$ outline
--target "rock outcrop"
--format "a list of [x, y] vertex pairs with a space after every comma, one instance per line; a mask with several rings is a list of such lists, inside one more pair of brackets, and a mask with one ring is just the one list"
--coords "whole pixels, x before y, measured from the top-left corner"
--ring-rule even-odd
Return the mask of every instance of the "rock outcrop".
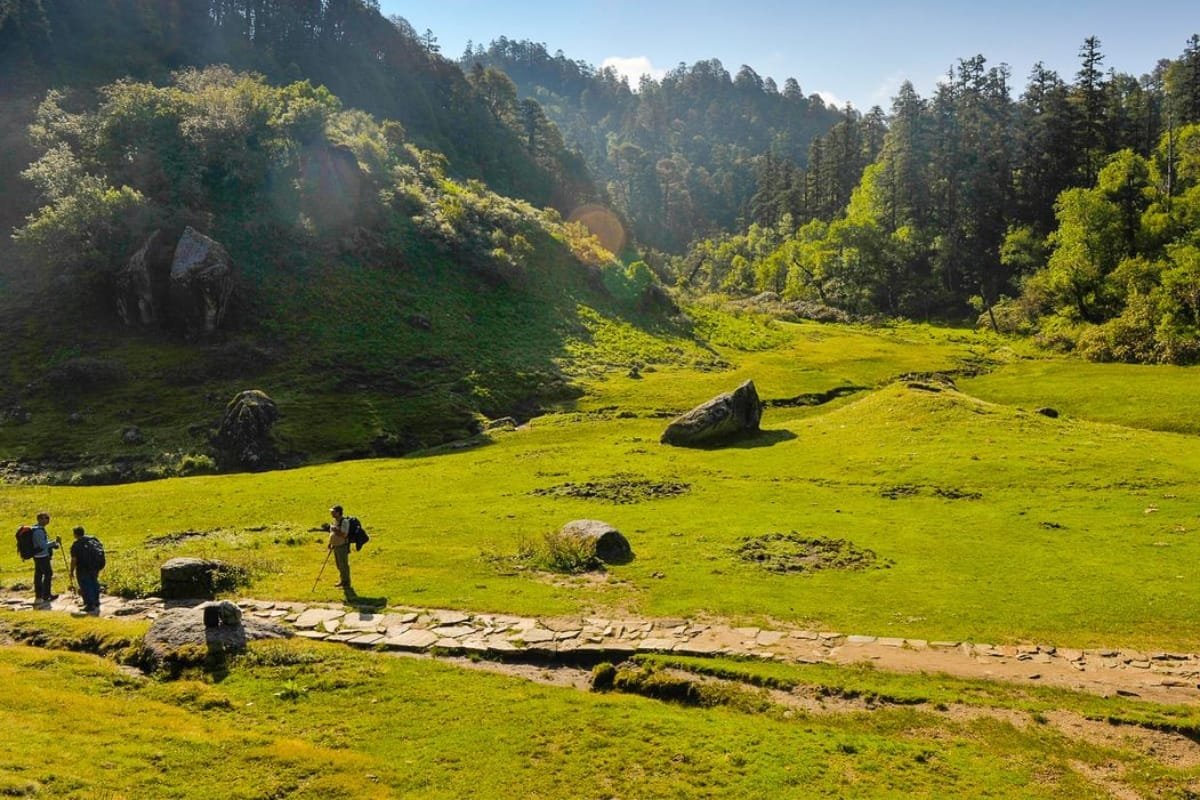
[[270, 429], [279, 416], [276, 404], [266, 393], [256, 389], [239, 392], [228, 404], [215, 439], [215, 444], [230, 459], [245, 467], [259, 467], [270, 463], [273, 457], [273, 448], [270, 437]]
[[586, 540], [594, 543], [597, 558], [606, 563], [625, 563], [632, 559], [633, 555], [632, 549], [628, 541], [614, 526], [599, 520], [581, 519], [566, 523], [559, 531], [560, 535]]
[[173, 315], [183, 326], [186, 334], [192, 338], [210, 336], [219, 329], [230, 307], [234, 289], [234, 273], [231, 259], [225, 248], [219, 243], [189, 226], [184, 231], [176, 247], [169, 274], [170, 298]]
[[758, 431], [762, 412], [762, 404], [752, 381], [748, 380], [732, 392], [720, 395], [671, 421], [659, 440], [665, 444], [680, 446], [708, 445]]
[[[154, 662], [161, 663], [183, 648], [200, 647], [206, 648], [209, 654], [221, 656], [244, 651], [249, 641], [288, 638], [293, 635], [290, 630], [272, 622], [253, 618], [242, 618], [238, 607], [231, 603], [222, 603], [218, 605], [219, 626], [206, 628], [204, 616], [207, 604], [184, 608], [168, 608], [154, 621], [144, 638], [144, 646]], [[238, 613], [233, 614], [228, 606]]]
[[166, 600], [185, 600], [212, 599], [215, 593], [216, 575], [222, 566], [221, 562], [205, 559], [180, 557], [169, 559], [160, 567], [161, 587], [161, 596]]
[[148, 238], [141, 248], [131, 256], [125, 267], [115, 275], [115, 299], [118, 314], [126, 326], [151, 326], [159, 323], [161, 314], [159, 294], [156, 289], [151, 267], [152, 253], [156, 248], [162, 231], [155, 230]]

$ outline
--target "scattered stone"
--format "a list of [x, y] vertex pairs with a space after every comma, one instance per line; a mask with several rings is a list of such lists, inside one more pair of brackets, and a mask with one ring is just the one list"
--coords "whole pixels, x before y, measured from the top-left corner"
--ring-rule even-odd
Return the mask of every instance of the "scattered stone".
[[163, 564], [160, 569], [162, 598], [169, 600], [196, 599], [213, 599], [215, 588], [215, 576], [223, 563], [213, 560], [194, 558], [172, 558]]
[[275, 402], [261, 390], [253, 389], [239, 392], [228, 404], [213, 443], [230, 459], [245, 467], [264, 466], [274, 461], [274, 450], [270, 437], [270, 429], [280, 416]]
[[752, 381], [748, 380], [732, 392], [720, 395], [671, 421], [659, 440], [665, 444], [680, 446], [691, 446], [704, 445], [759, 432], [763, 406]]
[[594, 543], [596, 557], [605, 563], [627, 563], [633, 555], [629, 542], [614, 526], [602, 521], [582, 519], [569, 522], [560, 528], [560, 535], [574, 538]]
[[[205, 646], [210, 654], [236, 653], [244, 651], [249, 641], [264, 639], [283, 639], [293, 635], [288, 629], [273, 623], [252, 619], [239, 620], [239, 624], [223, 625], [211, 628], [205, 626], [204, 604], [192, 607], [167, 609], [151, 626], [144, 637], [144, 645], [155, 661], [160, 663], [181, 648], [194, 645]], [[227, 606], [237, 611], [237, 605], [223, 602], [219, 607], [224, 614]]]
[[1035, 413], [1042, 415], [1049, 418], [1058, 418], [1059, 413], [1056, 409], [1049, 407], [1040, 407], [1035, 410]]
[[135, 425], [123, 427], [121, 435], [122, 442], [128, 445], [136, 445], [144, 442], [144, 437], [139, 427]]

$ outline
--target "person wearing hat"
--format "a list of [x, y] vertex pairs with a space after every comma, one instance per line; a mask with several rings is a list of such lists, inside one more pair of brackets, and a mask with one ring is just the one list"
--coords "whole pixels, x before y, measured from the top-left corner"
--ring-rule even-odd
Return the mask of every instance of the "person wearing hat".
[[328, 547], [333, 553], [340, 578], [337, 587], [342, 588], [346, 594], [353, 594], [351, 580], [349, 562], [350, 542], [349, 538], [350, 526], [349, 518], [345, 516], [341, 505], [335, 505], [330, 510], [333, 522], [329, 527], [329, 536]]

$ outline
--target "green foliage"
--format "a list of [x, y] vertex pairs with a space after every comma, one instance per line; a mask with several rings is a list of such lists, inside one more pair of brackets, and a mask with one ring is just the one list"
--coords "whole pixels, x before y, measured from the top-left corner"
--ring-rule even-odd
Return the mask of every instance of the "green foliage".
[[[1173, 140], [1163, 139], [1151, 163], [1128, 151], [1115, 154], [1100, 171], [1095, 188], [1067, 190], [1058, 198], [1059, 227], [1049, 239], [1053, 250], [1045, 267], [1026, 280], [1021, 304], [1042, 338], [1060, 340], [1065, 348], [1075, 347], [1087, 358], [1102, 361], [1193, 363], [1200, 355], [1197, 253], [1189, 221], [1197, 214], [1195, 202], [1199, 195], [1186, 177], [1175, 188], [1162, 181], [1163, 165], [1177, 157], [1179, 165], [1190, 164], [1189, 146], [1176, 153]], [[1193, 125], [1179, 131], [1180, 141], [1188, 143], [1200, 136]]]
[[[1185, 708], [1165, 708], [1123, 697], [1097, 698], [1073, 693], [841, 667], [681, 659], [644, 659], [621, 670], [642, 676], [655, 691], [691, 686], [705, 699], [704, 708], [613, 693], [580, 694], [575, 688], [531, 684], [526, 679], [460, 668], [424, 659], [395, 659], [333, 646], [293, 641], [270, 646], [296, 656], [278, 665], [235, 659], [217, 684], [208, 676], [171, 681], [137, 679], [95, 656], [8, 646], [0, 649], [0, 678], [16, 688], [0, 716], [6, 724], [0, 742], [10, 757], [0, 788], [64, 796], [185, 794], [198, 799], [275, 795], [303, 798], [329, 797], [575, 795], [580, 786], [599, 785], [616, 794], [694, 797], [845, 793], [847, 785], [866, 795], [944, 796], [1019, 795], [1023, 797], [1086, 798], [1095, 794], [1095, 784], [1077, 777], [1077, 769], [1123, 768], [1121, 784], [1149, 792], [1184, 791], [1192, 778], [1191, 770], [1163, 764], [1132, 745], [1097, 746], [1062, 734], [1057, 727], [999, 722], [986, 713], [1017, 720], [1041, 712], [1194, 730], [1194, 714]], [[816, 696], [872, 699], [872, 713], [807, 712], [775, 706], [753, 686], [773, 683]], [[57, 746], [71, 753], [102, 746], [104, 760], [61, 759], [48, 767], [42, 754]], [[970, 717], [937, 713], [931, 704], [942, 701], [967, 705]], [[282, 702], [276, 694], [304, 687], [308, 698]], [[196, 764], [219, 762], [226, 770], [196, 770]], [[738, 682], [723, 688], [710, 675]], [[919, 702], [898, 708], [891, 699]]]
[[491, 556], [489, 560], [501, 563], [510, 561], [522, 568], [565, 574], [580, 574], [604, 568], [596, 554], [595, 543], [591, 540], [565, 534], [558, 531], [544, 533], [540, 540], [522, 539], [518, 544], [516, 554], [510, 558]]

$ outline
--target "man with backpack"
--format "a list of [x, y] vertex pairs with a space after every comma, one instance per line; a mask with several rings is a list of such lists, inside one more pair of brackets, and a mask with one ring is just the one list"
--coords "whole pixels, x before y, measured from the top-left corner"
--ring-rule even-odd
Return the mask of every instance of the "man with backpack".
[[329, 527], [329, 534], [328, 549], [332, 551], [340, 578], [337, 587], [342, 588], [347, 595], [352, 595], [353, 591], [351, 582], [349, 562], [351, 523], [351, 518], [344, 516], [342, 505], [335, 505], [330, 510], [333, 522]]
[[85, 612], [91, 614], [98, 614], [100, 609], [100, 595], [99, 572], [104, 568], [106, 561], [102, 544], [96, 537], [87, 535], [83, 526], [76, 526], [73, 531], [75, 539], [70, 550], [71, 555], [70, 570], [78, 585]]
[[34, 584], [36, 603], [49, 603], [59, 596], [52, 594], [51, 588], [53, 574], [52, 559], [53, 550], [61, 547], [61, 538], [50, 540], [45, 526], [50, 523], [50, 515], [44, 511], [38, 513], [36, 523], [32, 528], [34, 572]]

